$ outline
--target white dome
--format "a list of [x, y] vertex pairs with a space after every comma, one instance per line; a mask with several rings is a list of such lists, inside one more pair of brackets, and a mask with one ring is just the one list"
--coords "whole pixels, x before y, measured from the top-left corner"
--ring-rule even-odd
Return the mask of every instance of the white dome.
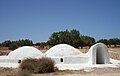
[[33, 47], [29, 46], [25, 46], [21, 47], [17, 49], [16, 49], [8, 54], [8, 57], [11, 58], [19, 58], [23, 59], [24, 58], [31, 58], [43, 56], [43, 53], [39, 50]]
[[59, 57], [68, 56], [72, 56], [82, 54], [79, 50], [69, 45], [65, 44], [60, 44], [56, 45], [51, 48], [46, 52], [45, 51], [45, 56], [50, 57]]

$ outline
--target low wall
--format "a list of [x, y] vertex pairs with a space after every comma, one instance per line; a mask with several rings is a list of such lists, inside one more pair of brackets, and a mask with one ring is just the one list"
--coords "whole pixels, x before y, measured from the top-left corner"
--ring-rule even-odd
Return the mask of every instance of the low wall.
[[52, 57], [51, 59], [56, 63], [54, 64], [60, 64], [61, 63], [60, 58], [56, 57]]
[[86, 57], [64, 57], [63, 63], [66, 64], [83, 64], [88, 63], [88, 59], [90, 58]]
[[0, 59], [0, 63], [18, 63], [18, 60], [14, 59]]
[[72, 56], [74, 57], [51, 57], [53, 58], [50, 58], [54, 60], [56, 64], [83, 64], [88, 63], [88, 59], [90, 58], [83, 56], [84, 57], [74, 56], [76, 57]]
[[0, 56], [0, 63], [21, 63], [22, 59], [14, 59], [10, 58], [7, 56]]

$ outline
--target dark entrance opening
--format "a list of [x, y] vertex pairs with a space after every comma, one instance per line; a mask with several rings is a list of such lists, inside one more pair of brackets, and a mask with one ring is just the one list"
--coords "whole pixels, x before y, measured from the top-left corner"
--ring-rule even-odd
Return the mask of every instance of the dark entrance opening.
[[96, 50], [96, 64], [105, 64], [105, 61], [104, 50], [102, 47], [98, 46]]

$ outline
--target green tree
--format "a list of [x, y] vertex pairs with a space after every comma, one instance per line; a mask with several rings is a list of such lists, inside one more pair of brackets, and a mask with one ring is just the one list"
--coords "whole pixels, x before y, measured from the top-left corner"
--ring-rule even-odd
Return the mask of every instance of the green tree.
[[10, 50], [14, 50], [18, 48], [19, 47], [16, 42], [17, 41], [12, 41], [11, 45], [9, 47]]
[[74, 29], [70, 31], [71, 37], [71, 45], [77, 48], [80, 46], [80, 35], [79, 31], [78, 31]]
[[12, 42], [9, 40], [5, 40], [7, 41], [2, 42], [1, 46], [5, 47], [9, 47], [10, 46]]
[[35, 44], [36, 46], [40, 46], [40, 49], [44, 49], [44, 47], [48, 45], [47, 44], [46, 42], [40, 42]]
[[53, 32], [51, 36], [49, 37], [49, 41], [47, 43], [53, 46], [57, 44], [59, 44], [59, 33], [57, 32]]
[[26, 39], [24, 40], [12, 41], [8, 40], [3, 42], [1, 45], [1, 46], [5, 47], [9, 47], [9, 49], [13, 50], [21, 46], [29, 46], [33, 45], [33, 44], [32, 40]]
[[24, 43], [23, 46], [32, 46], [33, 44], [32, 40], [26, 39], [25, 39], [23, 43]]
[[82, 50], [85, 45], [85, 41], [84, 38], [80, 36], [80, 46]]
[[27, 39], [23, 40], [24, 39], [16, 41], [17, 45], [20, 46], [32, 46], [33, 44], [32, 40]]
[[81, 37], [81, 47], [82, 45], [81, 49], [83, 46], [89, 46], [89, 47], [93, 45], [94, 43], [95, 45], [95, 39], [93, 37], [81, 35], [80, 39]]
[[99, 43], [105, 43], [103, 44], [109, 45], [109, 41], [106, 39], [101, 39], [97, 41], [97, 43], [101, 42]]
[[116, 38], [111, 38], [113, 39], [109, 39], [109, 43], [110, 45], [114, 45], [115, 48], [117, 46], [115, 45], [120, 45], [120, 39]]
[[77, 48], [78, 48], [80, 45], [82, 49], [83, 46], [90, 46], [94, 44], [95, 43], [95, 39], [92, 37], [88, 36], [80, 35], [79, 31], [75, 29], [74, 29], [70, 31], [67, 30], [65, 31], [56, 32], [52, 33], [52, 34], [47, 42], [47, 44], [54, 46], [54, 45], [63, 43], [71, 45]]
[[53, 46], [57, 44], [62, 44], [63, 43], [71, 45], [77, 48], [79, 47], [80, 43], [79, 44], [80, 39], [80, 35], [79, 31], [76, 30], [76, 29], [72, 29], [74, 30], [68, 31], [69, 30], [57, 32], [52, 33], [52, 34], [47, 42], [49, 44]]

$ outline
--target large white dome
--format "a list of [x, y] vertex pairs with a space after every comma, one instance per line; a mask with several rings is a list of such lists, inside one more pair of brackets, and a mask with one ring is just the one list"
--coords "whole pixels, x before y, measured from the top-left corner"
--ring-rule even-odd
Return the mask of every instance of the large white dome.
[[39, 50], [33, 47], [29, 46], [24, 46], [22, 47], [21, 47], [17, 49], [16, 49], [8, 54], [9, 59], [10, 58], [15, 58], [13, 59], [18, 58], [23, 58], [21, 59], [26, 58], [31, 58], [43, 56], [43, 53]]
[[60, 44], [56, 45], [51, 48], [46, 52], [45, 51], [45, 56], [50, 57], [59, 57], [68, 56], [72, 56], [82, 54], [79, 50], [69, 45], [65, 44]]

